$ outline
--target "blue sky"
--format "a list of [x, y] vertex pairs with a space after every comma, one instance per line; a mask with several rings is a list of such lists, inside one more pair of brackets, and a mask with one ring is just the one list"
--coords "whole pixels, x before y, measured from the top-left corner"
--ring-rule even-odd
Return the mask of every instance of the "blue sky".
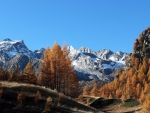
[[55, 41], [61, 46], [65, 41], [69, 47], [71, 45], [77, 49], [83, 46], [90, 48], [95, 51], [103, 49], [109, 49], [115, 52], [118, 51], [128, 52], [132, 52], [133, 45], [134, 39], [138, 38], [139, 34], [149, 26], [150, 20], [150, 15], [149, 10], [150, 0], [0, 0], [0, 41], [5, 38], [9, 38], [13, 40], [23, 39], [28, 48], [32, 50], [38, 49], [44, 47], [51, 47]]

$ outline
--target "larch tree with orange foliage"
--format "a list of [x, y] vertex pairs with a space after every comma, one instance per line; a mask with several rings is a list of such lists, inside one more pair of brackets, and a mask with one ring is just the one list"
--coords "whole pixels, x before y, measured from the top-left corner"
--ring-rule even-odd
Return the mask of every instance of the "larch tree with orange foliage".
[[145, 98], [145, 102], [143, 103], [142, 110], [143, 113], [149, 113], [150, 111], [150, 94], [147, 94]]
[[12, 74], [11, 72], [11, 76], [10, 74], [8, 81], [18, 81], [16, 82], [20, 81], [20, 75], [19, 66], [17, 64], [14, 70]]
[[50, 59], [49, 56], [50, 52], [51, 54], [51, 49], [50, 48], [46, 48], [45, 52], [44, 50], [44, 55], [40, 62], [39, 73], [40, 73], [38, 77], [38, 83], [40, 83], [42, 85], [47, 86], [51, 88], [53, 88], [54, 77], [53, 77], [51, 69], [51, 64], [52, 64]]
[[4, 80], [5, 78], [5, 73], [3, 68], [1, 66], [0, 69], [0, 80]]
[[148, 76], [148, 83], [150, 83], [150, 76]]
[[138, 75], [138, 79], [140, 83], [142, 83], [144, 78], [145, 78], [144, 72], [139, 72]]
[[144, 88], [144, 94], [146, 94], [150, 93], [150, 83], [146, 83], [145, 81]]
[[133, 97], [133, 90], [130, 78], [128, 77], [126, 84], [125, 92], [126, 91], [125, 93], [127, 97], [127, 99], [129, 99]]
[[122, 94], [121, 98], [122, 102], [126, 102], [124, 101], [127, 100], [127, 96], [124, 94]]
[[139, 67], [140, 62], [139, 58], [135, 58], [134, 65], [135, 69], [138, 69]]
[[22, 80], [23, 82], [35, 84], [37, 80], [35, 73], [30, 62], [29, 61], [25, 68], [23, 72]]
[[121, 98], [121, 96], [123, 93], [123, 92], [121, 89], [117, 89], [116, 92], [116, 98]]
[[90, 93], [90, 89], [88, 85], [86, 85], [85, 87], [84, 85], [83, 91], [83, 95], [89, 95]]
[[98, 85], [95, 83], [90, 93], [91, 96], [98, 96]]
[[136, 98], [140, 98], [142, 87], [140, 83], [138, 83], [136, 87], [136, 93], [135, 91], [136, 95]]
[[109, 98], [110, 99], [114, 98], [112, 95], [112, 93], [110, 93]]
[[44, 56], [42, 60], [43, 61], [42, 64], [41, 68], [42, 68], [41, 74], [41, 78], [42, 84], [48, 86], [53, 89], [57, 89], [59, 92], [63, 92], [66, 95], [72, 96], [72, 97], [76, 95], [79, 90], [79, 81], [77, 75], [75, 73], [73, 68], [71, 64], [71, 61], [68, 55], [67, 46], [63, 46], [62, 48], [56, 43], [55, 42], [51, 49], [49, 48], [46, 49], [44, 53]]
[[12, 74], [13, 73], [9, 70], [8, 69], [5, 73], [5, 80], [8, 80]]
[[143, 103], [145, 100], [145, 95], [143, 90], [142, 89], [140, 96], [139, 101], [140, 99], [140, 103]]
[[65, 43], [62, 47], [63, 57], [64, 55], [63, 59], [64, 57], [63, 68], [63, 80], [62, 84], [64, 87], [62, 88], [66, 95], [70, 95], [70, 96], [74, 97], [78, 95], [80, 90], [79, 81], [77, 74], [75, 72], [73, 67], [71, 63], [71, 59], [69, 57], [69, 52], [67, 48], [67, 46]]
[[120, 88], [121, 87], [123, 87], [126, 82], [126, 73], [123, 72], [119, 77]]
[[147, 74], [149, 66], [148, 67], [147, 61], [148, 63], [147, 58], [144, 58], [143, 60], [143, 64], [141, 68], [141, 72], [142, 71], [145, 73], [143, 74]]
[[147, 73], [147, 77], [149, 77], [150, 75], [150, 65]]
[[132, 82], [131, 80], [133, 88], [135, 88], [137, 83], [137, 79], [138, 81], [136, 74], [137, 76], [136, 72], [132, 77]]

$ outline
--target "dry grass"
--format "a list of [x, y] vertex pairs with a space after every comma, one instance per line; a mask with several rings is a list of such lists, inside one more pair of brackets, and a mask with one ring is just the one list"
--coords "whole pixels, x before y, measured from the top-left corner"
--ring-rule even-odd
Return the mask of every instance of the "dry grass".
[[[97, 111], [97, 110], [93, 108], [77, 102], [73, 99], [69, 98], [71, 97], [66, 97], [65, 95], [57, 93], [57, 92], [51, 89], [41, 86], [34, 85], [30, 84], [21, 83], [13, 82], [8, 82], [0, 81], [0, 83], [1, 83], [4, 90], [11, 90], [15, 92], [19, 92], [21, 91], [25, 92], [26, 96], [31, 97], [32, 97], [36, 100], [35, 102], [39, 103], [38, 102], [38, 98], [39, 100], [41, 97], [41, 96], [37, 96], [36, 98], [36, 94], [38, 90], [42, 96], [42, 98], [43, 99], [48, 99], [46, 98], [50, 96], [53, 99], [58, 101], [57, 106], [55, 107], [60, 107], [62, 110], [62, 108], [66, 109], [70, 109], [66, 111], [68, 112], [70, 111], [74, 112], [83, 113], [84, 112], [89, 113], [87, 112], [92, 113], [96, 113]], [[32, 101], [34, 102], [34, 100]]]

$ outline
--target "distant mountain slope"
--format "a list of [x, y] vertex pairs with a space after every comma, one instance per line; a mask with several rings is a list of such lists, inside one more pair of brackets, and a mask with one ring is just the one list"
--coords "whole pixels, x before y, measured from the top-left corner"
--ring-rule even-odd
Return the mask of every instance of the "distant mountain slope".
[[[103, 81], [108, 82], [113, 80], [114, 76], [113, 77], [116, 68], [117, 68], [124, 65], [125, 61], [125, 56], [126, 58], [127, 53], [120, 52], [120, 51], [115, 53], [110, 50], [108, 50], [104, 49], [97, 52], [95, 52], [90, 49], [85, 47], [81, 47], [81, 48], [77, 50], [75, 49], [71, 46], [68, 47], [70, 57], [72, 61], [72, 66], [73, 64], [74, 68], [80, 79], [80, 80], [84, 80], [89, 81], [94, 79]], [[31, 62], [33, 67], [37, 74], [37, 71], [40, 60], [39, 60], [43, 54], [45, 49], [43, 48], [42, 48], [39, 50], [32, 51], [28, 49], [23, 40], [12, 40], [8, 38], [7, 38], [0, 42], [0, 66], [1, 66], [6, 70], [13, 70], [17, 64], [22, 72], [28, 62], [30, 61]]]
[[113, 77], [115, 69], [124, 65], [125, 63], [125, 58], [127, 55], [127, 53], [120, 52], [120, 51], [115, 53], [110, 50], [108, 50], [104, 49], [97, 52], [95, 52], [90, 49], [85, 47], [81, 47], [81, 48], [77, 50], [71, 46], [69, 47], [68, 48], [70, 57], [72, 60], [72, 65], [73, 65], [75, 70], [76, 70], [78, 74], [81, 79], [89, 80], [94, 79], [98, 79], [104, 81], [108, 81], [108, 82], [113, 80], [114, 76]]

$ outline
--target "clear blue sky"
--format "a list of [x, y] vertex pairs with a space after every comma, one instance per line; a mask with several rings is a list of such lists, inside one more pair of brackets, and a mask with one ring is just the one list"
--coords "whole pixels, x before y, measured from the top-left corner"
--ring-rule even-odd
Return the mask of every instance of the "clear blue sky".
[[132, 52], [133, 44], [134, 40], [138, 37], [140, 33], [150, 25], [150, 0], [0, 0], [0, 41], [5, 38], [9, 38], [13, 40], [23, 39], [28, 48], [32, 50], [38, 49], [44, 47], [51, 47], [55, 41], [61, 45], [66, 42], [68, 46], [72, 45], [77, 49], [83, 46], [90, 48], [95, 51], [103, 49], [109, 49], [115, 52], [119, 50], [125, 52]]

